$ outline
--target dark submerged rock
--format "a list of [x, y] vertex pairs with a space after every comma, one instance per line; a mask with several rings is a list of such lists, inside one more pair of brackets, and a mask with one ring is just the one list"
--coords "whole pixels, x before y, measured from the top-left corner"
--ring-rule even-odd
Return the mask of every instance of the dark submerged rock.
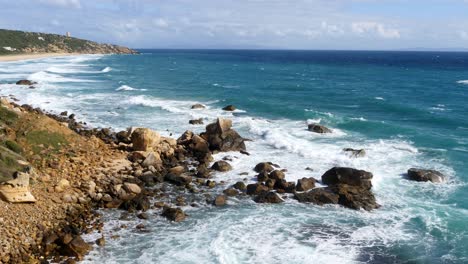
[[270, 192], [264, 192], [255, 197], [254, 201], [257, 203], [280, 203], [284, 202], [278, 195], [277, 193], [273, 191], [268, 191]]
[[179, 222], [185, 220], [186, 216], [182, 209], [178, 208], [165, 207], [163, 210], [162, 215], [163, 216], [172, 221]]
[[235, 111], [237, 108], [233, 105], [228, 105], [223, 108], [222, 109], [222, 110], [227, 111]]
[[372, 186], [371, 179], [373, 178], [373, 174], [367, 171], [344, 167], [334, 167], [326, 172], [322, 177], [322, 183], [328, 185], [345, 184], [357, 186], [362, 187], [369, 190]]
[[307, 178], [303, 177], [305, 178], [300, 179], [297, 181], [296, 190], [299, 191], [307, 191], [314, 188], [315, 186], [316, 180], [313, 178]]
[[434, 170], [426, 170], [424, 169], [410, 168], [407, 173], [408, 179], [415, 181], [424, 182], [430, 181], [434, 183], [439, 183], [444, 181], [445, 177], [441, 172]]
[[323, 134], [326, 133], [332, 133], [332, 130], [322, 125], [316, 124], [309, 124], [308, 126], [308, 130], [312, 132]]

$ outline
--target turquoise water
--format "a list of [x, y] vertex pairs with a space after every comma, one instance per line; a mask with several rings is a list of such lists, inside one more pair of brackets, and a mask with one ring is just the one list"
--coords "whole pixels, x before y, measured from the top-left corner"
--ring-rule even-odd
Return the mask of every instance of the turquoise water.
[[[318, 263], [468, 263], [468, 170], [465, 166], [468, 155], [468, 53], [293, 51], [191, 51], [143, 50], [141, 55], [83, 56], [53, 58], [23, 62], [0, 63], [0, 83], [12, 82], [24, 77], [39, 81], [36, 89], [21, 88], [10, 84], [0, 85], [0, 95], [13, 94], [23, 102], [59, 112], [65, 110], [77, 113], [78, 118], [94, 126], [122, 128], [134, 125], [151, 127], [166, 135], [178, 136], [187, 129], [201, 132], [204, 126], [188, 126], [188, 119], [203, 118], [206, 124], [219, 116], [232, 118], [236, 129], [245, 137], [253, 139], [247, 146], [251, 156], [232, 153], [234, 171], [215, 175], [215, 179], [233, 183], [245, 177], [239, 172], [250, 171], [249, 178], [254, 179], [253, 166], [260, 161], [272, 161], [288, 169], [287, 180], [313, 176], [317, 178], [332, 166], [349, 166], [374, 172], [374, 191], [381, 208], [372, 212], [358, 212], [338, 207], [307, 205], [289, 201], [281, 205], [258, 205], [247, 199], [231, 199], [225, 208], [184, 208], [191, 214], [187, 221], [177, 224], [170, 223], [155, 215], [145, 223], [152, 231], [148, 233], [136, 233], [131, 230], [120, 230], [121, 239], [109, 240], [105, 248], [96, 250], [88, 257], [87, 262], [130, 263]], [[444, 184], [418, 183], [405, 180], [403, 176], [407, 169], [414, 166], [440, 170], [448, 176]], [[318, 135], [306, 131], [307, 123], [319, 122], [335, 130], [331, 135]], [[364, 148], [368, 154], [366, 158], [352, 159], [342, 152], [343, 147]], [[232, 114], [219, 109], [228, 104], [234, 104], [240, 109]], [[110, 220], [106, 226], [107, 233], [115, 233], [114, 228], [121, 222]], [[206, 110], [190, 110], [193, 103], [202, 103], [208, 106]], [[119, 215], [110, 210], [104, 214], [111, 219]]]

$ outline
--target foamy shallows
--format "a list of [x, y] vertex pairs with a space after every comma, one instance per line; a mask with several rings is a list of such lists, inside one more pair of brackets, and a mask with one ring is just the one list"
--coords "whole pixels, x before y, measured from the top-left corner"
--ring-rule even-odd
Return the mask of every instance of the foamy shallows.
[[459, 80], [461, 81], [457, 81], [457, 83], [462, 84], [468, 84], [468, 80]]
[[[373, 191], [381, 208], [371, 212], [355, 211], [337, 206], [320, 206], [298, 203], [293, 198], [280, 205], [255, 204], [250, 197], [229, 198], [227, 206], [221, 208], [212, 206], [184, 207], [189, 216], [185, 222], [172, 223], [159, 216], [160, 210], [149, 210], [149, 220], [119, 221], [120, 211], [101, 210], [106, 221], [103, 233], [106, 238], [106, 246], [94, 249], [83, 263], [312, 263], [397, 263], [417, 259], [423, 262], [462, 262], [467, 260], [468, 231], [464, 228], [468, 215], [462, 190], [467, 189], [464, 166], [467, 120], [456, 120], [447, 113], [464, 113], [465, 100], [447, 102], [440, 96], [433, 96], [428, 82], [413, 96], [405, 95], [405, 104], [419, 108], [411, 113], [412, 108], [401, 108], [400, 100], [392, 100], [416, 89], [417, 80], [401, 80], [378, 92], [388, 98], [374, 97], [376, 86], [362, 84], [362, 76], [351, 75], [348, 63], [341, 65], [315, 64], [319, 57], [308, 63], [283, 61], [279, 65], [276, 57], [261, 63], [243, 58], [215, 53], [213, 60], [221, 60], [216, 64], [196, 52], [187, 56], [176, 53], [149, 52], [137, 56], [79, 56], [0, 64], [0, 80], [10, 82], [0, 86], [0, 95], [14, 95], [19, 101], [49, 110], [74, 112], [79, 119], [97, 127], [124, 129], [129, 126], [143, 126], [152, 128], [164, 135], [176, 138], [187, 129], [199, 133], [204, 131], [205, 125], [189, 125], [188, 120], [201, 118], [206, 125], [220, 117], [232, 119], [234, 128], [244, 137], [250, 139], [246, 144], [249, 155], [232, 152], [214, 154], [214, 161], [229, 157], [233, 170], [225, 173], [213, 173], [213, 180], [226, 182], [212, 190], [212, 195], [218, 194], [237, 181], [255, 182], [253, 167], [259, 162], [270, 161], [287, 170], [286, 179], [292, 182], [304, 177], [320, 178], [323, 173], [334, 166], [346, 166], [373, 172]], [[448, 176], [444, 184], [419, 183], [406, 180], [404, 174], [411, 167], [436, 169]], [[319, 76], [330, 72], [342, 79], [336, 87], [327, 82], [311, 82], [305, 76]], [[367, 68], [366, 78], [383, 86], [378, 77], [395, 69], [378, 72], [383, 66]], [[307, 124], [320, 123], [332, 129], [332, 134], [316, 134], [307, 130]], [[17, 86], [10, 83], [21, 78], [29, 78], [39, 82], [35, 90]], [[367, 154], [361, 158], [351, 158], [343, 148], [365, 149]], [[231, 112], [221, 110], [227, 104], [234, 104], [241, 109]], [[142, 222], [150, 232], [137, 232], [133, 227]], [[93, 241], [102, 234], [93, 233], [85, 236], [88, 241]], [[397, 78], [410, 78], [411, 74], [396, 72]], [[190, 109], [196, 103], [205, 104], [205, 109]], [[169, 70], [176, 62], [178, 71]], [[432, 80], [425, 75], [418, 80]], [[426, 103], [421, 97], [429, 94]], [[458, 89], [446, 89], [446, 94]], [[129, 228], [119, 228], [124, 222]], [[457, 85], [447, 76], [453, 87]], [[340, 85], [346, 79], [348, 85]], [[431, 98], [438, 98], [436, 104]]]

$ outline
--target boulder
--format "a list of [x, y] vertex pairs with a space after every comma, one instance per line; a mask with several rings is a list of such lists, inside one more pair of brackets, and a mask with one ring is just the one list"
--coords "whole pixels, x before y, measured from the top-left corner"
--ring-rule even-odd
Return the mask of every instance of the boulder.
[[226, 196], [224, 195], [218, 195], [213, 202], [213, 205], [218, 206], [222, 206], [226, 204]]
[[237, 182], [232, 186], [236, 189], [241, 191], [245, 191], [247, 188], [244, 182], [240, 181], [238, 182]]
[[258, 183], [253, 183], [255, 184], [248, 184], [246, 188], [246, 193], [249, 195], [258, 195], [264, 192], [268, 192], [269, 190], [270, 189], [266, 186]]
[[285, 179], [285, 173], [283, 171], [279, 170], [275, 170], [271, 172], [270, 172], [268, 176], [271, 179], [277, 180], [281, 180]]
[[296, 191], [302, 191], [300, 192], [307, 191], [314, 188], [315, 186], [316, 180], [313, 178], [305, 178], [305, 177], [303, 178], [298, 180], [297, 183], [296, 187]]
[[64, 242], [62, 246], [61, 244], [60, 252], [64, 255], [72, 257], [76, 257], [78, 260], [82, 260], [85, 255], [92, 249], [92, 246], [88, 244], [83, 240], [81, 236], [75, 236], [71, 241], [65, 244]]
[[254, 171], [258, 173], [266, 172], [268, 173], [274, 170], [273, 164], [270, 162], [261, 162], [255, 166]]
[[295, 183], [296, 182], [288, 182], [285, 180], [279, 180], [275, 182], [274, 190], [275, 189], [279, 192], [294, 193], [296, 188]]
[[205, 139], [209, 146], [209, 149], [213, 151], [220, 151], [224, 152], [231, 151], [245, 151], [246, 147], [244, 141], [245, 141], [235, 130], [231, 128], [233, 122], [229, 119], [218, 118], [217, 121], [206, 126], [206, 131], [200, 135]]
[[127, 182], [123, 184], [123, 187], [127, 193], [138, 194], [142, 193], [141, 192], [141, 188], [136, 184]]
[[434, 183], [439, 183], [444, 181], [445, 177], [441, 172], [434, 170], [426, 170], [424, 169], [410, 168], [407, 173], [408, 179], [415, 181], [424, 182], [430, 181]]
[[263, 172], [262, 172], [258, 174], [257, 177], [257, 181], [260, 182], [264, 182], [268, 180], [269, 179], [268, 174], [269, 173]]
[[29, 190], [29, 186], [30, 174], [21, 172], [17, 172], [13, 175], [13, 179], [6, 181], [0, 183], [0, 198], [8, 202], [15, 203], [27, 203], [36, 202], [36, 200]]
[[57, 184], [55, 187], [55, 191], [58, 192], [62, 192], [69, 188], [70, 188], [70, 183], [69, 181], [65, 179], [61, 179]]
[[151, 204], [149, 199], [146, 195], [142, 194], [138, 194], [133, 198], [129, 200], [124, 201], [117, 206], [121, 209], [129, 211], [146, 211], [150, 208]]
[[280, 198], [276, 192], [270, 191], [268, 192], [264, 192], [255, 197], [254, 201], [257, 203], [280, 203], [284, 202], [283, 199]]
[[363, 149], [344, 148], [343, 151], [348, 154], [351, 158], [355, 158], [364, 157], [366, 155], [366, 151]]
[[206, 164], [200, 164], [197, 168], [197, 172], [196, 176], [200, 178], [209, 178], [211, 175], [211, 170], [208, 168], [207, 168]]
[[169, 173], [174, 175], [178, 176], [185, 172], [185, 168], [182, 166], [176, 166], [174, 167], [173, 167], [169, 169]]
[[373, 174], [367, 171], [344, 167], [334, 167], [326, 172], [322, 176], [322, 183], [325, 184], [330, 185], [345, 184], [362, 187], [362, 188], [369, 189], [372, 187], [371, 179], [373, 178]]
[[197, 104], [192, 105], [191, 108], [192, 109], [205, 109], [206, 108], [205, 105], [197, 103]]
[[194, 134], [192, 131], [188, 130], [187, 129], [177, 140], [177, 144], [184, 145], [188, 145], [191, 141]]
[[227, 196], [235, 196], [239, 194], [239, 191], [237, 189], [233, 188], [229, 188], [223, 191], [223, 193]]
[[380, 206], [376, 201], [375, 197], [370, 189], [363, 188], [359, 186], [356, 186], [344, 184], [339, 184], [334, 186], [330, 187], [333, 192], [339, 196], [339, 204], [348, 208], [358, 210], [362, 208], [363, 209], [368, 211], [379, 208]]
[[24, 80], [20, 80], [16, 82], [16, 85], [26, 85], [30, 86], [38, 83], [36, 82], [34, 82], [29, 80], [23, 79]]
[[199, 125], [204, 124], [204, 123], [202, 118], [198, 118], [200, 119], [195, 119], [189, 120], [189, 124], [194, 125]]
[[172, 221], [179, 222], [183, 221], [186, 217], [186, 215], [183, 211], [182, 209], [178, 208], [165, 207], [163, 210], [162, 215], [163, 216]]
[[151, 166], [158, 167], [163, 164], [160, 156], [158, 153], [154, 152], [150, 152], [146, 157], [141, 164], [142, 166], [146, 168]]
[[235, 111], [237, 108], [233, 105], [228, 105], [224, 107], [223, 106], [222, 110], [227, 111]]
[[327, 204], [338, 204], [339, 199], [339, 195], [337, 194], [329, 188], [316, 188], [307, 192], [297, 193], [294, 194], [294, 198], [298, 200], [299, 202], [308, 203], [312, 203], [320, 205]]
[[169, 173], [167, 174], [166, 174], [164, 178], [165, 180], [176, 184], [176, 185], [183, 186], [188, 184], [191, 183], [192, 179], [192, 177], [191, 176], [183, 175], [176, 175]]
[[322, 133], [332, 133], [332, 130], [322, 125], [316, 124], [309, 124], [308, 126], [308, 130], [312, 132], [324, 134]]
[[216, 162], [212, 165], [211, 169], [221, 172], [226, 172], [232, 170], [232, 167], [228, 162], [224, 161], [221, 160]]
[[159, 144], [160, 140], [160, 135], [156, 132], [150, 129], [146, 128], [136, 128], [131, 135], [131, 140], [133, 145], [133, 149], [137, 151], [146, 151]]

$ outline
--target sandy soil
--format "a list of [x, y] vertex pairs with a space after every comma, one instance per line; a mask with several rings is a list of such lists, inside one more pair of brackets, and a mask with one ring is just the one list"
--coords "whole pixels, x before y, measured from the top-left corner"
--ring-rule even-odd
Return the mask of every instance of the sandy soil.
[[7, 55], [0, 55], [0, 62], [11, 61], [15, 61], [33, 59], [45, 58], [49, 57], [66, 56], [77, 55], [74, 53], [38, 53], [36, 54], [27, 54]]

